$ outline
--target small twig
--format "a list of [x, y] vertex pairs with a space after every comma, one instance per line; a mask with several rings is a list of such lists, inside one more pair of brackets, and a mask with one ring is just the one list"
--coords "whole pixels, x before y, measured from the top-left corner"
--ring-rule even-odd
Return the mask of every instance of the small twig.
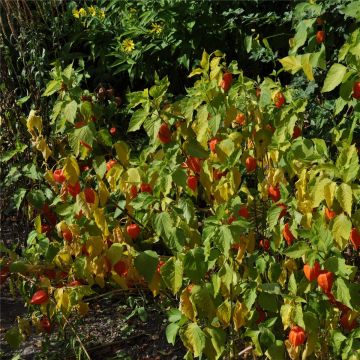
[[76, 330], [65, 316], [63, 314], [63, 317], [66, 323], [70, 328], [73, 333], [77, 339], [79, 343], [79, 344], [83, 350], [88, 359], [91, 360], [91, 358], [84, 345], [77, 333]]
[[106, 297], [113, 294], [119, 293], [123, 293], [138, 292], [138, 289], [128, 288], [130, 289], [115, 289], [102, 294], [97, 295], [84, 299], [85, 300], [90, 302], [102, 298]]
[[249, 346], [247, 347], [240, 352], [239, 351], [238, 356], [240, 356], [248, 352], [248, 351], [252, 350], [252, 346]]

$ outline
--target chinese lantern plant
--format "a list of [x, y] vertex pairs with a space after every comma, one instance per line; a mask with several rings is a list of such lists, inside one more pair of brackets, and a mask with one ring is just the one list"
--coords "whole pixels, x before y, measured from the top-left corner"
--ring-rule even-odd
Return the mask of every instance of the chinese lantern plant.
[[[52, 252], [42, 249], [37, 238], [41, 236], [41, 216], [34, 222], [38, 229], [26, 252], [36, 265], [41, 254], [56, 271], [65, 273], [64, 278], [48, 279], [63, 287], [46, 292], [58, 302], [66, 291], [82, 293], [83, 289], [106, 289], [108, 285], [134, 290], [146, 286], [155, 297], [164, 292], [174, 303], [167, 332], [168, 341], [174, 344], [179, 337], [188, 351], [188, 358], [203, 356], [212, 359], [225, 358], [230, 350], [251, 341], [253, 355], [284, 359], [285, 353], [306, 352], [310, 345], [316, 350], [336, 326], [330, 322], [335, 315], [342, 319], [337, 331], [353, 331], [352, 317], [342, 307], [343, 317], [337, 313], [342, 305], [359, 312], [359, 304], [354, 295], [360, 286], [354, 281], [356, 274], [355, 263], [344, 256], [344, 252], [358, 247], [359, 197], [357, 178], [359, 169], [356, 145], [348, 143], [352, 132], [335, 132], [342, 141], [334, 142], [330, 152], [327, 143], [317, 138], [306, 138], [308, 131], [300, 132], [295, 128], [301, 119], [308, 119], [307, 99], [298, 95], [294, 89], [282, 86], [275, 77], [265, 79], [261, 84], [245, 77], [235, 64], [226, 65], [222, 53], [205, 53], [198, 69], [189, 75], [198, 77], [186, 96], [173, 100], [167, 92], [168, 78], [156, 79], [154, 86], [142, 92], [128, 94], [129, 133], [144, 128], [148, 140], [135, 157], [130, 146], [110, 134], [101, 105], [94, 100], [85, 112], [80, 105], [75, 112], [86, 124], [78, 129], [70, 122], [65, 123], [69, 144], [66, 154], [54, 154], [56, 174], [47, 177], [50, 209], [57, 217], [53, 231], [47, 232]], [[340, 351], [327, 342], [329, 354], [337, 356]], [[72, 303], [68, 310], [84, 306], [82, 300]], [[85, 171], [80, 170], [83, 163], [90, 167]], [[92, 150], [81, 145], [80, 141], [90, 145]], [[259, 98], [256, 90], [259, 85], [262, 91]], [[232, 341], [235, 333], [239, 341]], [[345, 339], [341, 349], [346, 349]]]

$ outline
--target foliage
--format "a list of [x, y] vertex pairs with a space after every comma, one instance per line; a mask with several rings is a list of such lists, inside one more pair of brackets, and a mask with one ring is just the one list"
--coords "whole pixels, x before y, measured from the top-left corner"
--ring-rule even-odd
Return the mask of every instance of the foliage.
[[[30, 233], [21, 257], [11, 249], [1, 249], [8, 255], [3, 260], [2, 274], [11, 273], [11, 278], [33, 310], [33, 318], [47, 317], [51, 324], [65, 324], [71, 311], [87, 314], [87, 297], [100, 288], [147, 288], [155, 297], [172, 296], [179, 302], [169, 312], [168, 341], [173, 344], [180, 339], [188, 351], [185, 359], [202, 356], [216, 360], [228, 354], [235, 358], [245, 342], [251, 344], [254, 356], [265, 356], [270, 359], [320, 357], [351, 359], [360, 355], [358, 319], [360, 311], [358, 257], [360, 222], [359, 143], [360, 103], [353, 86], [360, 76], [360, 37], [358, 27], [359, 15], [351, 2], [330, 2], [325, 4], [299, 3], [292, 12], [294, 31], [288, 54], [280, 58], [267, 40], [246, 36], [246, 49], [265, 63], [275, 65], [269, 75], [253, 80], [238, 62], [227, 63], [225, 54], [218, 50], [204, 51], [189, 75], [193, 85], [188, 87], [185, 96], [172, 96], [166, 61], [154, 73], [154, 85], [126, 94], [126, 107], [121, 105], [112, 88], [101, 86], [95, 92], [86, 88], [89, 72], [83, 60], [65, 65], [56, 62], [42, 97], [54, 99], [49, 121], [36, 110], [30, 110], [26, 125], [33, 146], [43, 158], [45, 183], [39, 184], [27, 193], [36, 229]], [[129, 27], [114, 40], [121, 49], [115, 68], [140, 76], [141, 60], [152, 56], [151, 49], [167, 50], [180, 45], [173, 41], [183, 28], [171, 20], [171, 11], [155, 17], [157, 2], [138, 2], [140, 24], [136, 22], [131, 8], [125, 3], [116, 8], [113, 2], [102, 13], [100, 0], [98, 7], [71, 8], [73, 18], [86, 29], [118, 26]], [[350, 18], [348, 27], [340, 29], [345, 40], [338, 44], [331, 39], [330, 12]], [[17, 345], [28, 332], [29, 323], [23, 320], [6, 335], [10, 344]], [[31, 298], [40, 287], [49, 293], [50, 299], [41, 304]], [[158, 49], [162, 36], [169, 36], [171, 26], [176, 30], [164, 48]], [[130, 134], [142, 131], [144, 143], [129, 141]], [[205, 11], [211, 2], [200, 2], [196, 8], [187, 11]], [[118, 10], [127, 11], [129, 18], [110, 18]], [[159, 5], [185, 8], [182, 2], [172, 1]], [[95, 41], [94, 55], [102, 57], [101, 44]], [[324, 28], [329, 35], [324, 40], [316, 34]], [[195, 47], [184, 53], [191, 60]], [[142, 38], [141, 49], [137, 47], [137, 36]]]

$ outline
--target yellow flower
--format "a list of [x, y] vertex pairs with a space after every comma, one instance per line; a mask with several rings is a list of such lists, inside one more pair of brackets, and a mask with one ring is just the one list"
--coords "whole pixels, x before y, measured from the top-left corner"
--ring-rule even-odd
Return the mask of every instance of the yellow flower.
[[105, 17], [105, 12], [102, 8], [99, 12], [99, 16], [98, 14], [99, 18], [104, 19]]
[[152, 23], [151, 25], [152, 29], [151, 28], [150, 32], [153, 32], [157, 34], [160, 34], [163, 30], [162, 26], [156, 23]]
[[96, 16], [96, 8], [95, 10], [94, 6], [90, 6], [89, 8], [88, 6], [88, 10], [91, 16], [94, 16], [92, 17]]
[[124, 51], [129, 53], [133, 51], [135, 47], [135, 45], [133, 41], [134, 40], [132, 40], [128, 38], [126, 39], [122, 42], [122, 46]]
[[87, 14], [86, 10], [83, 8], [82, 7], [79, 11], [79, 15], [82, 16], [86, 16]]
[[75, 18], [79, 18], [79, 11], [76, 9], [75, 8], [72, 12], [72, 13]]

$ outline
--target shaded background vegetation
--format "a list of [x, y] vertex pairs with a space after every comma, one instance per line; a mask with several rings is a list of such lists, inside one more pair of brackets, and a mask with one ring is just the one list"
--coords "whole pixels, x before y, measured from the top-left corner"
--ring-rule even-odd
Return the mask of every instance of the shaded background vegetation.
[[[171, 85], [170, 91], [175, 95], [184, 94], [193, 81], [187, 77], [192, 68], [196, 66], [204, 49], [209, 53], [218, 49], [226, 53], [228, 61], [236, 59], [247, 76], [260, 79], [282, 66], [277, 60], [287, 55], [289, 50], [289, 41], [294, 35], [294, 28], [299, 21], [313, 14], [296, 13], [296, 1], [260, 1], [152, 0], [130, 1], [103, 0], [91, 1], [39, 0], [5, 0], [0, 3], [1, 26], [1, 87], [0, 103], [2, 134], [0, 146], [1, 162], [2, 213], [27, 208], [21, 205], [26, 197], [26, 190], [41, 180], [39, 169], [41, 162], [31, 150], [23, 116], [32, 108], [39, 110], [43, 118], [48, 118], [54, 99], [41, 96], [50, 78], [49, 73], [56, 60], [64, 67], [74, 61], [75, 67], [81, 59], [84, 63], [84, 67], [90, 76], [86, 80], [86, 87], [91, 91], [97, 91], [101, 86], [112, 89], [125, 102], [125, 93], [152, 86], [155, 72], [161, 77], [168, 75]], [[326, 58], [332, 58], [344, 40], [344, 34], [350, 33], [356, 25], [354, 19], [344, 16], [338, 9], [351, 2], [346, 0], [322, 1], [324, 24], [317, 27], [326, 31]], [[324, 102], [316, 83], [321, 82], [326, 72], [315, 70], [316, 82], [309, 83], [303, 74], [294, 77], [290, 85], [290, 75], [282, 71], [279, 76], [283, 84], [294, 86], [306, 97], [313, 97], [314, 104], [311, 115], [314, 120], [313, 132], [327, 132], [323, 119], [329, 116], [332, 102]], [[135, 45], [128, 53], [123, 45], [129, 38]], [[79, 14], [80, 9], [86, 11]]]

